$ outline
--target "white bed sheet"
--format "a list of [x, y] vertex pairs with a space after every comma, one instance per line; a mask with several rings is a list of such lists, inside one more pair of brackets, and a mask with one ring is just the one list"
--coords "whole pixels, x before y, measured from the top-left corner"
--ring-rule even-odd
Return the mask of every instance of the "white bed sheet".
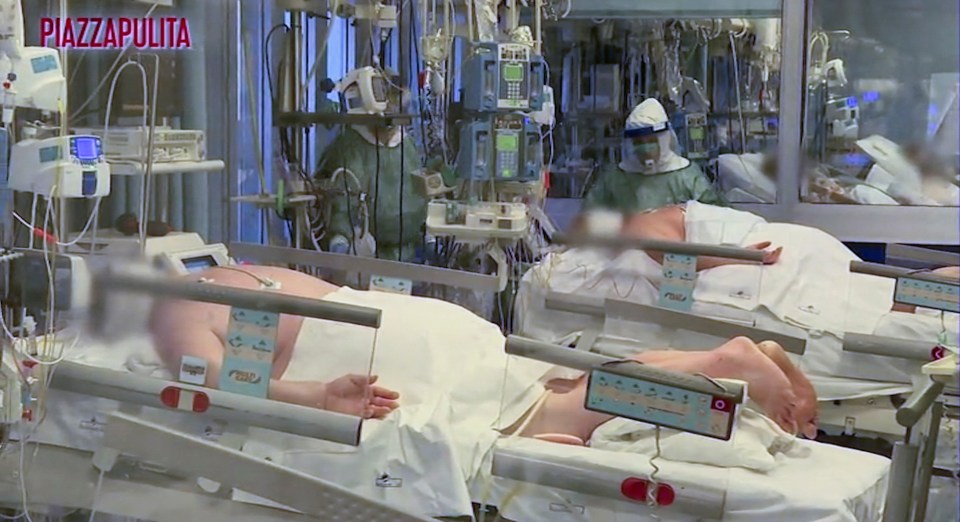
[[[725, 485], [727, 493], [723, 521], [728, 522], [863, 522], [880, 520], [890, 462], [883, 457], [829, 445], [800, 441], [812, 451], [801, 459], [784, 458], [783, 465], [765, 474], [738, 468], [724, 469], [710, 466], [657, 460], [660, 480], [666, 484], [692, 482]], [[518, 482], [506, 479], [494, 478], [488, 487], [489, 475], [474, 480], [473, 489], [476, 500], [482, 501], [486, 490], [490, 491], [488, 504], [500, 506], [504, 517], [515, 522], [602, 522], [606, 521], [635, 522], [654, 520], [646, 506], [626, 501], [621, 502], [526, 484], [518, 489]], [[502, 439], [497, 447], [514, 449], [549, 460], [561, 458], [568, 462], [620, 470], [625, 478], [630, 476], [645, 477], [652, 471], [647, 456], [552, 444], [529, 439]], [[661, 521], [691, 521], [695, 518], [660, 512]]]
[[[921, 364], [888, 358], [843, 352], [839, 330], [880, 335], [888, 337], [929, 341], [935, 345], [942, 326], [946, 327], [949, 342], [956, 346], [958, 322], [952, 314], [942, 322], [938, 316], [892, 312], [880, 315], [874, 308], [862, 317], [845, 317], [843, 312], [818, 312], [818, 316], [839, 316], [821, 329], [790, 324], [757, 302], [758, 273], [738, 278], [701, 277], [697, 284], [712, 284], [710, 292], [716, 294], [717, 284], [731, 288], [727, 295], [739, 295], [738, 304], [711, 302], [695, 301], [693, 310], [695, 314], [748, 325], [807, 339], [807, 352], [798, 362], [815, 386], [822, 400], [852, 399], [876, 395], [889, 395], [910, 392], [912, 376], [917, 375]], [[560, 254], [552, 254], [548, 260], [525, 274], [517, 300], [519, 334], [548, 342], [566, 344], [587, 328], [603, 327], [603, 334], [613, 338], [607, 345], [615, 348], [611, 355], [626, 356], [636, 353], [638, 347], [646, 349], [672, 347], [707, 349], [716, 347], [727, 339], [697, 333], [667, 329], [651, 323], [608, 321], [603, 325], [594, 317], [545, 309], [545, 297], [550, 291], [583, 297], [608, 298], [644, 304], [657, 304], [658, 292], [652, 282], [659, 278], [660, 267], [641, 251], [626, 252], [614, 258], [597, 251], [571, 250]], [[710, 272], [742, 267], [721, 267]], [[606, 345], [602, 339], [598, 346], [602, 351]]]
[[[244, 449], [248, 453], [319, 475], [351, 487], [370, 491], [373, 498], [427, 514], [452, 516], [469, 514], [470, 500], [481, 500], [477, 493], [468, 490], [466, 471], [456, 468], [456, 448], [441, 442], [450, 438], [449, 427], [432, 422], [432, 408], [445, 408], [445, 399], [438, 396], [434, 402], [408, 409], [390, 420], [365, 426], [365, 441], [378, 431], [385, 434], [376, 445], [356, 448], [256, 430]], [[99, 446], [106, 415], [119, 407], [116, 402], [53, 390], [49, 397], [47, 418], [31, 441], [93, 451]], [[784, 496], [792, 498], [789, 489], [778, 484], [771, 489], [765, 477], [799, 477], [808, 461], [787, 461], [768, 475], [737, 468], [727, 469], [660, 460], [661, 467], [695, 478], [706, 473], [731, 478], [731, 484], [749, 484], [743, 487], [734, 485], [736, 503], [730, 504], [732, 516], [746, 509], [744, 517], [730, 520], [761, 520], [753, 514], [784, 508]], [[166, 378], [166, 374], [144, 350], [153, 351], [149, 338], [129, 338], [125, 342], [106, 345], [83, 342], [68, 355], [68, 360], [118, 370]], [[826, 474], [842, 477], [851, 472], [855, 484], [878, 479], [886, 459], [867, 458], [855, 451], [816, 445], [810, 461]], [[628, 472], [648, 473], [646, 456], [557, 445], [524, 439], [499, 439], [497, 447], [521, 447], [565, 458], [586, 459], [597, 464], [615, 466], [629, 461]], [[145, 417], [215, 441], [222, 432], [223, 426], [200, 419], [185, 421], [178, 414], [148, 408], [142, 411]], [[539, 492], [532, 496], [523, 495], [511, 502], [513, 509], [523, 509], [516, 521], [543, 520], [523, 513], [540, 509], [545, 498], [557, 499], [542, 488], [525, 487], [524, 491]], [[619, 517], [610, 520], [645, 520], [633, 517], [636, 506], [594, 498], [591, 505], [599, 505]], [[852, 509], [867, 509], [871, 505], [862, 494], [855, 495], [850, 488], [834, 488], [834, 494], [843, 494], [846, 506], [836, 514]], [[272, 502], [238, 491], [235, 500], [274, 506]], [[789, 506], [799, 511], [808, 501], [798, 497]], [[394, 487], [369, 487], [378, 477]], [[804, 510], [829, 510], [832, 500]], [[494, 479], [494, 495], [509, 483]], [[480, 476], [489, 476], [488, 461], [482, 468]], [[867, 463], [864, 469], [850, 467], [852, 463]], [[752, 496], [745, 493], [753, 488], [763, 492]], [[804, 515], [796, 520], [812, 520]], [[842, 517], [823, 520], [848, 520]]]

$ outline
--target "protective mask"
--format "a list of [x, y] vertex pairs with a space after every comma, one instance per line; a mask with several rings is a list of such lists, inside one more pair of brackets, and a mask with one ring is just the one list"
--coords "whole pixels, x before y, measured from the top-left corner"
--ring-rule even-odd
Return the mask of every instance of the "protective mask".
[[380, 133], [381, 139], [381, 144], [392, 148], [398, 145], [400, 140], [400, 135], [402, 131], [402, 127], [398, 126], [389, 126], [383, 128]]
[[644, 166], [649, 169], [654, 168], [660, 156], [660, 151], [659, 144], [655, 143], [637, 143], [634, 148], [637, 158], [641, 160]]

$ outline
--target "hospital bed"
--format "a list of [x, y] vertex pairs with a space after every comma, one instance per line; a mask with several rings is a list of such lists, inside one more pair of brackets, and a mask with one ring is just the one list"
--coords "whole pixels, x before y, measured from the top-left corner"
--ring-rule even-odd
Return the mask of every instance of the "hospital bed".
[[[887, 314], [877, 331], [865, 331], [860, 323], [833, 320], [833, 329], [805, 328], [786, 322], [759, 305], [755, 296], [743, 306], [731, 306], [733, 300], [726, 297], [717, 302], [695, 302], [685, 315], [664, 308], [662, 289], [659, 303], [656, 295], [639, 291], [628, 297], [621, 296], [614, 283], [614, 309], [609, 311], [603, 299], [611, 295], [605, 290], [592, 291], [591, 275], [581, 275], [577, 266], [568, 278], [585, 281], [583, 288], [574, 283], [566, 292], [554, 291], [552, 286], [522, 305], [534, 310], [520, 310], [531, 315], [533, 324], [518, 333], [554, 342], [567, 342], [571, 336], [588, 346], [600, 342], [612, 355], [628, 355], [636, 352], [637, 346], [702, 348], [737, 335], [744, 335], [757, 340], [775, 340], [797, 355], [803, 354], [795, 340], [792, 344], [782, 336], [803, 340], [810, 353], [802, 362], [822, 398], [831, 401], [841, 401], [841, 406], [872, 409], [889, 403], [882, 398], [910, 392], [913, 388], [910, 375], [918, 373], [921, 362], [929, 362], [930, 346], [925, 360], [880, 362], [842, 349], [844, 332], [877, 334], [900, 339], [920, 335], [931, 318], [897, 313]], [[757, 262], [761, 254], [757, 251], [726, 246], [615, 238], [559, 238], [571, 245], [603, 248], [652, 250], [689, 256], [709, 256]], [[853, 430], [900, 434], [901, 430], [892, 421], [892, 415], [881, 415], [890, 421], [885, 427], [862, 423], [854, 416], [853, 427], [837, 404], [825, 404], [825, 417], [840, 419], [836, 426], [849, 433]], [[763, 288], [749, 288], [750, 284], [732, 283], [728, 286], [731, 291], [759, 294]], [[618, 270], [632, 270], [632, 256], [618, 263], [611, 278], [616, 278]], [[544, 284], [535, 277], [528, 279], [530, 288]], [[658, 277], [662, 275], [639, 272], [635, 278]], [[624, 347], [617, 347], [618, 336], [630, 339]], [[603, 263], [599, 258], [584, 263]], [[844, 290], [840, 287], [835, 295], [842, 296]], [[759, 331], [750, 331], [749, 326], [760, 327]], [[689, 335], [691, 330], [704, 335]], [[539, 306], [549, 312], [540, 314]], [[838, 360], [832, 354], [842, 354]]]
[[[836, 379], [837, 389], [833, 394], [852, 393], [853, 400], [832, 400], [823, 404], [821, 412], [821, 426], [848, 434], [879, 434], [895, 440], [902, 439], [907, 428], [907, 441], [898, 441], [895, 449], [897, 481], [905, 484], [897, 491], [911, 491], [916, 468], [922, 469], [917, 478], [917, 492], [926, 491], [929, 483], [943, 397], [931, 388], [929, 382], [917, 389], [904, 405], [895, 404], [888, 398], [892, 389], [904, 393], [911, 390], [910, 382], [883, 384], [868, 381], [859, 389], [856, 380], [842, 377]], [[660, 346], [698, 348], [697, 339], [688, 336], [679, 342], [676, 331], [692, 331], [713, 334], [715, 338], [728, 338], [734, 335], [744, 335], [757, 340], [776, 340], [790, 352], [799, 355], [803, 353], [776, 332], [765, 331], [742, 324], [738, 325], [727, 320], [681, 313], [654, 305], [549, 292], [544, 299], [544, 307], [549, 310], [582, 316], [577, 326], [583, 327], [574, 344], [577, 349], [607, 350], [622, 356], [641, 351], [639, 343], [609, 338], [611, 322], [624, 321], [665, 329]], [[844, 353], [890, 356], [909, 362], [918, 370], [920, 365], [931, 362], [932, 342], [849, 333], [843, 336], [842, 349]], [[736, 251], [710, 245], [672, 245], [649, 241], [625, 242], [612, 238], [591, 238], [586, 241], [570, 242], [575, 244], [604, 247], [641, 248], [695, 255], [738, 256]], [[924, 501], [912, 506], [901, 502], [892, 504], [888, 520], [906, 520], [906, 513], [913, 508], [920, 520], [926, 507]], [[888, 267], [875, 267], [869, 271], [862, 263], [854, 263], [853, 270], [858, 273], [894, 277], [912, 272]], [[926, 430], [917, 429], [918, 415], [905, 412], [922, 411], [932, 409], [931, 421]], [[799, 330], [797, 341], [821, 342]], [[926, 495], [916, 494], [897, 497], [926, 499]], [[646, 347], [658, 345], [656, 340], [646, 339]], [[954, 400], [949, 393], [945, 396], [948, 403]], [[819, 384], [834, 384], [827, 380]], [[831, 349], [841, 350], [839, 345]]]
[[[248, 520], [279, 521], [308, 519], [427, 520], [357, 494], [344, 487], [267, 462], [239, 451], [250, 428], [273, 430], [355, 446], [360, 442], [360, 418], [129, 373], [94, 365], [63, 361], [54, 366], [46, 422], [22, 425], [18, 436], [19, 452], [6, 451], [0, 454], [0, 472], [9, 479], [0, 484], [0, 501], [17, 509], [46, 505], [62, 509], [83, 508], [146, 520]], [[146, 292], [156, 296], [175, 297], [277, 313], [286, 313], [344, 322], [370, 328], [379, 328], [380, 311], [257, 291], [120, 274], [99, 275], [94, 286], [97, 292]], [[228, 492], [237, 487], [283, 504], [287, 509], [241, 504], [231, 500]], [[178, 429], [198, 422], [226, 427], [218, 442]], [[65, 430], [85, 426], [87, 433]]]
[[[802, 458], [785, 458], [777, 469], [764, 473], [738, 468], [720, 470], [714, 466], [677, 462], [659, 462], [658, 483], [670, 485], [677, 494], [673, 504], [648, 507], [642, 500], [631, 505], [625, 502], [631, 481], [654, 479], [649, 455], [626, 455], [601, 449], [543, 444], [533, 440], [507, 439], [510, 446], [502, 445], [493, 458], [493, 476], [504, 483], [502, 496], [517, 504], [506, 516], [516, 513], [523, 520], [648, 520], [651, 514], [666, 520], [879, 520], [886, 486], [887, 460], [866, 454], [811, 442], [800, 442], [811, 452]], [[508, 353], [586, 371], [617, 359], [511, 335], [505, 344]], [[529, 492], [527, 498], [511, 496], [509, 490], [519, 488], [523, 484]], [[805, 477], [814, 469], [821, 470], [816, 479]], [[559, 489], [561, 493], [551, 493], [543, 487]], [[819, 484], [808, 489], [797, 484]]]
[[[31, 496], [27, 503], [88, 508], [151, 520], [183, 520], [184, 514], [211, 520], [299, 520], [319, 509], [315, 501], [288, 497], [261, 481], [248, 481], [250, 476], [276, 477], [280, 484], [304, 480], [299, 487], [318, 487], [300, 472], [264, 465], [263, 458], [235, 451], [257, 427], [335, 441], [343, 448], [357, 443], [356, 419], [249, 398], [231, 402], [230, 394], [134, 375], [124, 365], [127, 353], [106, 353], [95, 357], [96, 347], [83, 346], [76, 353], [87, 352], [82, 364], [62, 363], [53, 379], [48, 419], [41, 426], [54, 432], [36, 432], [26, 446], [26, 474], [19, 473], [19, 453], [6, 453], [0, 461], [4, 477], [23, 477]], [[778, 519], [873, 520], [879, 512], [888, 464], [885, 459], [811, 444], [811, 458], [788, 463], [772, 473], [763, 474], [737, 468], [724, 469], [692, 464], [664, 465], [663, 477], [683, 492], [672, 511], [690, 510], [705, 516], [722, 512], [726, 520], [768, 520], [771, 510], [783, 515]], [[623, 481], [650, 476], [649, 457], [505, 437], [496, 442], [481, 473], [466, 480], [475, 502], [499, 505], [510, 520], [564, 520], [564, 510], [570, 520], [603, 520], [604, 515], [646, 521], [650, 514], [645, 504], [623, 496]], [[268, 309], [349, 320], [372, 326], [376, 324], [367, 311], [313, 306], [318, 302], [265, 295], [261, 292], [206, 287], [187, 287], [120, 277], [114, 281], [130, 289]], [[141, 406], [159, 406], [157, 394], [171, 387], [207, 395], [211, 405], [202, 415], [166, 408], [163, 415]], [[20, 484], [16, 480], [0, 483], [0, 497], [13, 507], [22, 503]], [[571, 473], [563, 484], [520, 484], [536, 476], [560, 478], [559, 469]], [[809, 463], [818, 464], [818, 475], [835, 464], [836, 483], [812, 479]], [[322, 467], [309, 473], [343, 485], [351, 483], [351, 477], [333, 477]], [[799, 479], [822, 485], [797, 495], [793, 486]], [[73, 477], [69, 487], [52, 487], [63, 474]], [[163, 452], [171, 444], [189, 446], [189, 451]], [[406, 489], [399, 494], [419, 498], [423, 493]], [[191, 419], [187, 430], [178, 429], [183, 417]], [[222, 474], [235, 466], [247, 474]], [[226, 428], [210, 419], [228, 420]], [[122, 345], [135, 352], [135, 341]], [[670, 518], [671, 508], [660, 513]], [[219, 440], [215, 446], [203, 438]], [[101, 479], [98, 469], [107, 470]]]

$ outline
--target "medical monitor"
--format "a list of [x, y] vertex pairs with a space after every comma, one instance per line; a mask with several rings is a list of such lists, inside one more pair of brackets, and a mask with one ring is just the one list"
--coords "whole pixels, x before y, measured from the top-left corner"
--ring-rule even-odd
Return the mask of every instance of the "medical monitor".
[[194, 249], [172, 252], [161, 252], [157, 259], [159, 264], [165, 269], [176, 275], [183, 275], [195, 273], [218, 266], [226, 266], [232, 264], [224, 244], [213, 244]]

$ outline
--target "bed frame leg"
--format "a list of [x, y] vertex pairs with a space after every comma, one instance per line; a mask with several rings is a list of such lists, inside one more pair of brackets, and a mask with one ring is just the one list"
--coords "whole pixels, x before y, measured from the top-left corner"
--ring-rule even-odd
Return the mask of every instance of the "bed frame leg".
[[909, 522], [910, 511], [914, 481], [919, 453], [919, 447], [906, 441], [895, 443], [883, 516], [882, 522]]
[[920, 464], [919, 475], [914, 496], [917, 499], [913, 518], [914, 522], [923, 522], [925, 519], [931, 479], [935, 462], [938, 438], [943, 410], [943, 403], [938, 401], [933, 404], [930, 411], [931, 415], [929, 429], [924, 441]]

